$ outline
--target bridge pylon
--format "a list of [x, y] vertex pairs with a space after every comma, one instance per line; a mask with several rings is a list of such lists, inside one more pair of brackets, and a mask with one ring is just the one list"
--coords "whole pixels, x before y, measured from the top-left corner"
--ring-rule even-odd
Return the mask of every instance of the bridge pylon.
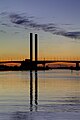
[[76, 65], [76, 69], [79, 69], [79, 62], [77, 60]]

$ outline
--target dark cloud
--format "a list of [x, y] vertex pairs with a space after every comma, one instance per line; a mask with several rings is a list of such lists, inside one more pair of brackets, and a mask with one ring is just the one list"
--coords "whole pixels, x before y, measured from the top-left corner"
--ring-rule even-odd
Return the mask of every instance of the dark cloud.
[[62, 24], [60, 25], [69, 26], [73, 26], [73, 24], [65, 23], [67, 24]]
[[0, 15], [3, 16], [9, 14], [5, 11], [3, 12], [1, 12]]
[[19, 34], [21, 32], [14, 32], [14, 34]]
[[2, 30], [0, 30], [1, 33], [6, 33], [6, 31]]
[[66, 37], [68, 37], [76, 39], [80, 39], [80, 31], [78, 32], [66, 32], [62, 34]]
[[33, 21], [28, 18], [27, 18], [24, 16], [22, 16], [18, 14], [10, 14], [10, 16], [9, 16], [12, 23], [14, 23], [18, 25], [24, 25], [25, 26], [31, 24], [29, 23], [33, 23]]
[[9, 24], [3, 23], [1, 25], [8, 27], [12, 26], [18, 28], [24, 27], [22, 28], [27, 29], [31, 29], [29, 28], [37, 30], [42, 30], [46, 32], [50, 32], [52, 34], [59, 35], [67, 37], [76, 39], [80, 39], [80, 31], [78, 31], [78, 32], [74, 30], [75, 31], [67, 31], [65, 26], [63, 29], [63, 25], [66, 26], [72, 26], [72, 24], [62, 24], [61, 23], [62, 27], [59, 27], [59, 25], [54, 23], [42, 24], [39, 23], [34, 20], [37, 19], [33, 16], [29, 16], [24, 14], [25, 13], [20, 14], [12, 13], [3, 12], [1, 13], [0, 14], [1, 15], [3, 16], [8, 15], [9, 17], [10, 23]]
[[1, 23], [2, 26], [11, 27], [10, 24], [5, 23]]
[[57, 30], [61, 29], [59, 28], [58, 28], [56, 24], [51, 23], [45, 24], [40, 24], [36, 22], [35, 22], [30, 18], [34, 18], [32, 17], [27, 17], [23, 16], [20, 14], [10, 14], [9, 17], [10, 17], [10, 21], [16, 25], [21, 25], [25, 27], [25, 28], [29, 28], [27, 27], [32, 28], [39, 30], [42, 30], [46, 32], [50, 32], [53, 33], [57, 32]]
[[[20, 25], [25, 27], [26, 29], [31, 28], [38, 30], [42, 30], [46, 32], [50, 32], [50, 33], [63, 36], [71, 38], [78, 39], [80, 38], [80, 32], [75, 32], [77, 31], [73, 32], [68, 32], [62, 28], [58, 27], [58, 25], [52, 23], [44, 24], [40, 24], [36, 22], [35, 22], [30, 18], [34, 18], [35, 17], [30, 17], [26, 16], [28, 17], [21, 15], [23, 14], [11, 14], [9, 15], [11, 23], [14, 23], [16, 25]], [[65, 24], [63, 25], [68, 25], [68, 26], [73, 24]]]

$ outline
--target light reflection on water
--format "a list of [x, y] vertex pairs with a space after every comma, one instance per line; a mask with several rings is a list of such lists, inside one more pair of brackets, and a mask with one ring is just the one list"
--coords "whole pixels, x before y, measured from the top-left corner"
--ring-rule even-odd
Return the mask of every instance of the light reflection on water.
[[[75, 120], [79, 120], [80, 116], [79, 113], [80, 115], [80, 71], [74, 71], [72, 72], [68, 70], [51, 70], [49, 71], [42, 71], [34, 72], [36, 71], [31, 72], [27, 71], [19, 72], [21, 71], [15, 72], [17, 71], [5, 72], [0, 72], [0, 120], [35, 120], [39, 119], [46, 120], [66, 120], [70, 119]], [[37, 86], [34, 85], [36, 84]]]

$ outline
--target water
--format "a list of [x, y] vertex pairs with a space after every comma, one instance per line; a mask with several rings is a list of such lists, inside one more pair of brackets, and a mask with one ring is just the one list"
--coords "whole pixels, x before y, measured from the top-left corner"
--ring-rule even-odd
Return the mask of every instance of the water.
[[[17, 71], [19, 72], [14, 71], [0, 72], [0, 120], [80, 120], [80, 71], [74, 71], [72, 72], [68, 70], [51, 70], [47, 71], [38, 71], [35, 75], [35, 72], [30, 73], [29, 71]], [[35, 89], [35, 80], [39, 81], [37, 82], [38, 86], [36, 88], [36, 92]], [[31, 83], [29, 82], [32, 81]], [[29, 86], [32, 85], [31, 87]]]

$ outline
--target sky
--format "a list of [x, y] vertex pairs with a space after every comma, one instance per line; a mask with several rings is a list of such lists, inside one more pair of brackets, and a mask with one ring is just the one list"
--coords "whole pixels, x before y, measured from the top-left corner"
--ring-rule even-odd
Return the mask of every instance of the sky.
[[39, 51], [38, 58], [41, 59], [67, 59], [80, 59], [80, 12], [80, 0], [0, 0], [0, 60], [22, 60], [28, 58], [29, 58], [29, 35], [32, 31], [33, 35], [36, 33], [38, 34], [38, 41]]

